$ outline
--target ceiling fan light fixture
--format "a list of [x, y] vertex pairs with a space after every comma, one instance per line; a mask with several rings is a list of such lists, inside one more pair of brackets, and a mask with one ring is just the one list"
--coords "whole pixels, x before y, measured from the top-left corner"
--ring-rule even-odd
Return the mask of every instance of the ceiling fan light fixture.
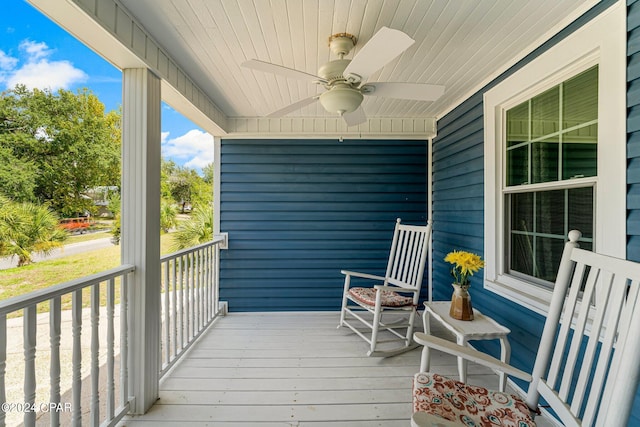
[[361, 104], [363, 100], [363, 95], [357, 90], [345, 85], [340, 85], [334, 87], [330, 90], [321, 94], [319, 99], [321, 104], [328, 112], [340, 115], [350, 113], [356, 110]]

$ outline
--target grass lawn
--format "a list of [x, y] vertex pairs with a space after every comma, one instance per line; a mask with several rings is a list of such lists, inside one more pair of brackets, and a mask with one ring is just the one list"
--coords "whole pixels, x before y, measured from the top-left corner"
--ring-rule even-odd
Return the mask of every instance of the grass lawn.
[[111, 238], [112, 236], [109, 230], [102, 230], [104, 231], [99, 231], [82, 234], [74, 234], [69, 236], [64, 242], [65, 245], [76, 243], [104, 238]]
[[[86, 276], [98, 273], [116, 267], [120, 264], [121, 247], [114, 245], [107, 248], [90, 251], [83, 253], [45, 261], [41, 261], [30, 265], [0, 271], [0, 300], [24, 294]], [[170, 234], [161, 235], [161, 254], [170, 253], [170, 247], [173, 241]], [[38, 312], [48, 312], [48, 303], [38, 305]], [[63, 308], [70, 308], [70, 295], [63, 299]], [[110, 236], [103, 233], [96, 233], [100, 238]], [[89, 299], [85, 296], [83, 300], [86, 306]], [[106, 298], [106, 292], [101, 292], [102, 297]], [[70, 239], [66, 243], [76, 243]]]

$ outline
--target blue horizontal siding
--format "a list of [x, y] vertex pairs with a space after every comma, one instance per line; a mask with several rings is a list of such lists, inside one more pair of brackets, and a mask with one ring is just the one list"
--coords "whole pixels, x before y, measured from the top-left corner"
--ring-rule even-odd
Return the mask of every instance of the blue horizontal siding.
[[[437, 300], [449, 300], [452, 293], [449, 265], [442, 260], [450, 250], [469, 250], [483, 255], [484, 245], [484, 139], [483, 94], [613, 4], [615, 0], [607, 0], [600, 3], [516, 65], [472, 96], [438, 121], [438, 135], [433, 142], [433, 162], [432, 166], [433, 186], [433, 297]], [[627, 229], [628, 235], [627, 258], [640, 261], [640, 2], [628, 1], [628, 60], [627, 123], [628, 141], [627, 152], [628, 162]], [[481, 275], [472, 278], [471, 294], [474, 306], [511, 329], [509, 339], [512, 346], [511, 361], [513, 365], [530, 372], [535, 358], [545, 318], [483, 288]], [[480, 341], [473, 344], [496, 357], [500, 355], [498, 342]], [[640, 393], [636, 393], [636, 399], [629, 426], [640, 425]], [[520, 386], [526, 389], [527, 384], [520, 382]]]
[[426, 223], [426, 141], [345, 141], [308, 139], [304, 140], [222, 140], [220, 211], [221, 230], [229, 233], [229, 249], [221, 253], [220, 282], [220, 298], [229, 302], [230, 311], [243, 311], [339, 310], [344, 278], [340, 273], [341, 268], [384, 275], [395, 220], [398, 216], [406, 223], [422, 224]]

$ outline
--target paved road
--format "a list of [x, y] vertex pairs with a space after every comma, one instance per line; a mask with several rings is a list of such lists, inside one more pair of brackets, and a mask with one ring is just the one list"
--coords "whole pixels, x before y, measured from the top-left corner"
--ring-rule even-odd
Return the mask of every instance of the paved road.
[[[63, 257], [66, 256], [82, 253], [93, 250], [105, 248], [111, 246], [111, 237], [106, 237], [104, 238], [71, 244], [63, 246], [62, 248], [53, 250], [49, 255], [45, 256], [41, 254], [36, 254], [32, 257], [35, 262]], [[10, 258], [8, 257], [0, 258], [0, 270], [17, 267], [17, 257]], [[105, 235], [111, 236], [109, 233]]]

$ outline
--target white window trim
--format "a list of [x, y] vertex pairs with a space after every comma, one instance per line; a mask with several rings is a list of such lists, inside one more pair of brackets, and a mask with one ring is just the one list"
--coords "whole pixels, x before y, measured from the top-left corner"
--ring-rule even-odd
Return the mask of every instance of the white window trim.
[[551, 297], [550, 290], [505, 274], [503, 241], [505, 237], [503, 185], [504, 181], [504, 164], [502, 125], [505, 110], [563, 81], [595, 64], [599, 64], [598, 175], [596, 182], [596, 225], [594, 233], [596, 251], [621, 258], [626, 258], [626, 7], [624, 1], [619, 1], [600, 15], [488, 91], [484, 95], [484, 179], [485, 208], [484, 213], [484, 255], [486, 264], [484, 270], [484, 284], [486, 288], [541, 314], [546, 315]]

